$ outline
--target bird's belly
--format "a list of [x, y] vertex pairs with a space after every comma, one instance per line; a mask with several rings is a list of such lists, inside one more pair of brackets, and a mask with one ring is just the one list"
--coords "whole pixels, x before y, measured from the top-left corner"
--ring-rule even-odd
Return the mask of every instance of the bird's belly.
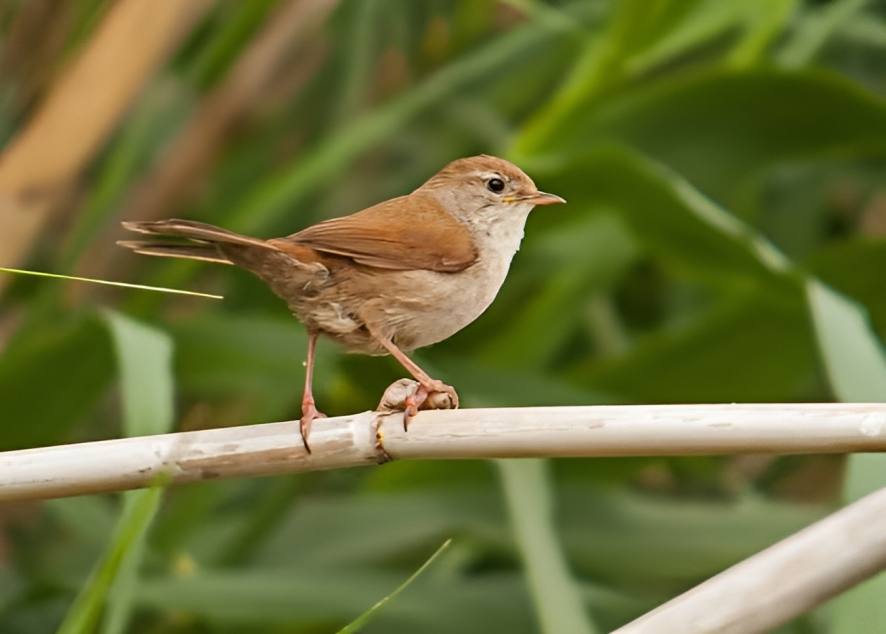
[[406, 352], [445, 340], [468, 325], [481, 315], [494, 299], [505, 278], [510, 260], [505, 261], [479, 262], [458, 273], [445, 273], [423, 270], [401, 271], [372, 271], [337, 279], [332, 278], [313, 293], [299, 293], [289, 298], [290, 309], [308, 328], [322, 333], [336, 341], [350, 351], [373, 355], [386, 353], [385, 349], [372, 337], [367, 326], [393, 340], [397, 346]]
[[[495, 298], [506, 276], [508, 266], [495, 263], [481, 262], [457, 274], [416, 271], [414, 282], [420, 301], [413, 301], [403, 306], [403, 313], [397, 324], [394, 334], [394, 341], [407, 350], [425, 347], [444, 340], [458, 332], [474, 321], [485, 311]], [[391, 304], [398, 304], [395, 298]]]

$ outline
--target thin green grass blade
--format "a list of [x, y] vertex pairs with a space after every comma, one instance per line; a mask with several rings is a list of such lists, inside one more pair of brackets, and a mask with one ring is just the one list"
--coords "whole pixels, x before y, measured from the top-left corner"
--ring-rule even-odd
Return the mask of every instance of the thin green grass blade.
[[452, 539], [448, 539], [408, 578], [391, 593], [379, 601], [362, 614], [356, 619], [338, 631], [338, 634], [354, 634], [360, 630], [371, 621], [384, 606], [396, 597], [412, 583], [450, 546]]
[[869, 4], [868, 0], [840, 0], [825, 4], [816, 9], [802, 14], [794, 31], [777, 53], [776, 60], [783, 66], [790, 68], [798, 68], [812, 61], [844, 24], [861, 12]]
[[551, 486], [544, 460], [499, 460], [499, 465], [505, 495], [516, 540], [524, 561], [526, 576], [541, 631], [547, 634], [566, 632], [574, 634], [593, 634], [596, 630], [585, 609], [578, 586], [568, 569], [561, 543], [554, 526]]
[[[114, 534], [102, 559], [74, 602], [58, 631], [62, 634], [91, 633], [97, 631], [104, 611], [105, 617], [101, 629], [105, 634], [124, 633], [131, 612], [138, 578], [138, 570], [143, 557], [146, 534], [159, 507], [162, 496], [162, 481], [150, 489], [127, 493], [123, 497], [123, 506]], [[128, 435], [165, 432], [170, 429], [173, 421], [172, 346], [168, 336], [120, 314], [107, 311], [105, 317], [117, 357], [124, 413], [124, 429]]]
[[118, 524], [118, 528], [104, 557], [74, 602], [59, 629], [57, 634], [91, 634], [95, 631], [107, 598], [121, 570], [130, 568], [131, 564], [126, 561], [133, 551], [140, 550], [137, 546], [156, 511], [160, 501], [162, 490], [156, 487], [144, 491], [140, 491], [127, 495], [126, 502]]
[[735, 67], [741, 68], [759, 64], [763, 60], [768, 47], [782, 32], [796, 10], [798, 4], [797, 0], [766, 0], [765, 2], [745, 3], [749, 8], [746, 18], [746, 29], [728, 57], [728, 61]]
[[223, 299], [223, 296], [219, 295], [185, 290], [128, 283], [91, 278], [27, 270], [5, 267], [0, 267], [0, 272], [28, 275], [55, 279], [59, 279], [121, 287], [133, 289], [184, 295], [215, 299]]

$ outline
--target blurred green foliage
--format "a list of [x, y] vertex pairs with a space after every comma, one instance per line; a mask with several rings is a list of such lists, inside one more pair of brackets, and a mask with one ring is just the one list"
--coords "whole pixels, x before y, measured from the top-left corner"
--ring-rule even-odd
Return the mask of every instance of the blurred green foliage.
[[[351, 1], [340, 2], [325, 25], [288, 61], [287, 70], [226, 136], [200, 183], [164, 214], [191, 217], [267, 237], [410, 191], [451, 158], [483, 152], [508, 156], [570, 205], [535, 212], [501, 297], [476, 324], [418, 357], [437, 375], [458, 387], [466, 406], [664, 402], [882, 400], [886, 392], [881, 340], [886, 334], [886, 80], [886, 6], [861, 0]], [[567, 598], [544, 595], [565, 582], [584, 605], [582, 629], [607, 631], [814, 520], [839, 504], [843, 461], [831, 457], [571, 460], [513, 470], [506, 500], [499, 471], [484, 462], [391, 464], [380, 469], [210, 483], [118, 496], [95, 496], [13, 507], [0, 511], [0, 628], [3, 632], [92, 631], [175, 632], [327, 632], [343, 627], [405, 580], [443, 539], [453, 537], [452, 548], [373, 618], [367, 632], [533, 632], [557, 619], [531, 606], [571, 606]], [[117, 256], [102, 270], [107, 277], [222, 292], [224, 303], [123, 291], [71, 293], [57, 282], [16, 278], [0, 299], [0, 447], [8, 449], [158, 431], [169, 424], [175, 397], [178, 428], [252, 423], [297, 416], [305, 338], [300, 326], [255, 278], [227, 268]], [[75, 273], [114, 249], [107, 231], [126, 215], [132, 192], [258, 37], [284, 0], [220, 0], [148, 86], [89, 169], [66, 212], [33, 246], [29, 268]], [[0, 94], [0, 134], [6, 140], [25, 125], [52, 77], [88, 40], [108, 6], [100, 0], [70, 0], [54, 32], [64, 43], [35, 78], [5, 67]], [[368, 408], [402, 371], [390, 360], [348, 357], [321, 343], [316, 384], [319, 405], [331, 416]], [[791, 632], [856, 632], [879, 617], [883, 581], [879, 580], [784, 628]], [[850, 498], [884, 484], [882, 460], [850, 458]], [[0, 32], [7, 33], [28, 3], [9, 0], [0, 12]], [[552, 572], [532, 567], [548, 553], [562, 553], [565, 564]]]

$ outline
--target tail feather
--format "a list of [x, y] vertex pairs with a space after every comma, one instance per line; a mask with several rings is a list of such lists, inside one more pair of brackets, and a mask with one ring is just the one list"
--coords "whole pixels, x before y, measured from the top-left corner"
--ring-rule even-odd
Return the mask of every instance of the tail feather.
[[135, 241], [123, 240], [117, 242], [118, 245], [130, 249], [136, 253], [153, 256], [189, 259], [226, 264], [234, 264], [219, 248], [212, 244], [182, 243], [169, 243], [145, 241]]
[[155, 221], [126, 221], [122, 222], [123, 227], [134, 232], [150, 235], [185, 238], [205, 242], [210, 242], [256, 246], [268, 249], [273, 249], [266, 241], [246, 236], [209, 224], [193, 221], [177, 219]]
[[[263, 240], [246, 236], [208, 224], [189, 220], [172, 219], [156, 221], [122, 221], [123, 227], [134, 232], [157, 237], [157, 240], [121, 240], [117, 244], [140, 254], [155, 256], [200, 260], [217, 263], [234, 264], [234, 258], [242, 265], [239, 255], [243, 253], [260, 253], [266, 250], [276, 251], [275, 247]], [[262, 251], [256, 252], [255, 247]]]

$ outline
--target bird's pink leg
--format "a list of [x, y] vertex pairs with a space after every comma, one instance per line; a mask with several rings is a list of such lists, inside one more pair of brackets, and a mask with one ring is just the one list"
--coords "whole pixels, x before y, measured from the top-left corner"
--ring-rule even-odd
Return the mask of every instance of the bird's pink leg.
[[403, 423], [405, 431], [410, 421], [432, 393], [443, 393], [449, 396], [452, 403], [453, 408], [457, 408], [459, 403], [458, 395], [453, 387], [431, 377], [419, 366], [404, 353], [390, 340], [376, 335], [378, 341], [418, 382], [419, 386], [415, 393], [406, 397]]
[[300, 430], [304, 446], [307, 452], [312, 453], [308, 443], [308, 438], [313, 420], [319, 417], [326, 416], [316, 408], [314, 398], [312, 392], [312, 383], [315, 358], [316, 344], [319, 335], [315, 332], [309, 332], [306, 364], [306, 372], [303, 396], [302, 399], [302, 415], [300, 421]]

